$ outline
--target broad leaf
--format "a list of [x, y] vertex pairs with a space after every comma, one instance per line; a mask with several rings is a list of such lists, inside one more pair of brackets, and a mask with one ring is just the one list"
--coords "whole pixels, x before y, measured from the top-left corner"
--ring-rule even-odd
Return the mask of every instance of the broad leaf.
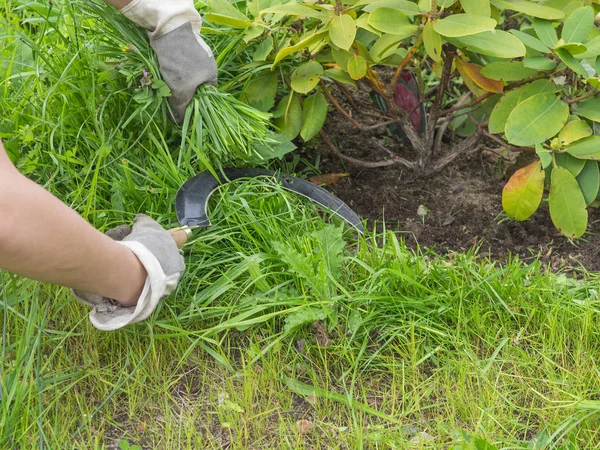
[[543, 5], [535, 2], [523, 0], [492, 0], [492, 3], [500, 9], [506, 9], [525, 13], [526, 15], [542, 19], [555, 20], [563, 18], [566, 15], [560, 10]]
[[491, 9], [489, 0], [461, 0], [460, 2], [463, 9], [466, 13], [481, 16], [490, 17], [491, 13]]
[[348, 60], [348, 72], [351, 78], [355, 80], [362, 78], [366, 75], [367, 69], [367, 64], [365, 60], [362, 56], [356, 54]]
[[410, 23], [407, 15], [398, 10], [390, 8], [377, 8], [370, 13], [368, 23], [373, 27], [382, 32], [407, 37], [418, 31], [418, 26], [410, 24]]
[[351, 47], [356, 35], [356, 26], [354, 21], [351, 16], [347, 14], [343, 14], [335, 17], [329, 24], [329, 35], [333, 44], [342, 49], [347, 50]]
[[278, 85], [278, 73], [267, 71], [269, 72], [254, 79], [247, 84], [244, 90], [243, 99], [251, 106], [261, 111], [269, 111], [274, 106]]
[[474, 52], [490, 56], [494, 56], [500, 58], [516, 58], [524, 56], [526, 52], [525, 46], [518, 38], [511, 34], [500, 30], [494, 30], [493, 32], [489, 31], [470, 36], [464, 36], [455, 40], [459, 47], [464, 46], [468, 49]]
[[225, 25], [233, 28], [244, 29], [248, 28], [252, 26], [252, 22], [248, 20], [244, 20], [224, 15], [213, 13], [208, 13], [203, 16], [209, 21], [214, 24], [221, 25]]
[[302, 107], [298, 96], [292, 93], [282, 98], [277, 108], [279, 117], [275, 122], [275, 125], [280, 129], [282, 134], [286, 136], [289, 140], [293, 140], [300, 132], [302, 125]]
[[502, 195], [502, 203], [504, 211], [511, 217], [518, 221], [522, 221], [528, 219], [538, 208], [543, 196], [545, 175], [540, 162], [535, 162], [516, 171], [504, 187]]
[[569, 121], [561, 130], [558, 135], [558, 138], [562, 145], [568, 145], [574, 142], [584, 138], [592, 135], [593, 131], [586, 122], [578, 118]]
[[519, 80], [530, 77], [537, 74], [537, 70], [525, 67], [522, 61], [501, 61], [489, 63], [482, 69], [481, 73], [487, 77], [494, 80], [511, 81]]
[[488, 127], [489, 131], [495, 134], [505, 132], [506, 121], [518, 103], [527, 99], [534, 95], [545, 92], [556, 92], [557, 88], [552, 81], [546, 80], [538, 80], [529, 84], [510, 91], [504, 95], [494, 108], [490, 117]]
[[301, 65], [294, 70], [291, 75], [291, 88], [295, 91], [304, 95], [314, 89], [321, 79], [323, 72], [323, 68], [321, 64], [315, 61], [310, 61]]
[[574, 176], [567, 170], [561, 167], [553, 167], [551, 175], [551, 183], [550, 192], [548, 200], [551, 218], [554, 224], [565, 236], [573, 238], [578, 238], [586, 232], [588, 216], [585, 199]]
[[406, 0], [383, 0], [370, 4], [363, 9], [367, 12], [372, 12], [375, 8], [385, 7], [395, 9], [400, 11], [410, 17], [413, 17], [420, 14], [420, 11], [417, 4]]
[[577, 103], [574, 109], [575, 114], [580, 116], [596, 122], [600, 122], [600, 98], [593, 98]]
[[519, 103], [508, 117], [505, 130], [508, 142], [514, 145], [523, 146], [529, 146], [541, 143], [554, 136], [561, 130], [568, 118], [569, 114], [569, 106], [554, 94], [550, 93], [541, 93], [533, 96]]
[[330, 78], [333, 80], [356, 87], [355, 81], [350, 77], [346, 71], [336, 68], [326, 69], [323, 75]]
[[541, 165], [542, 165], [542, 169], [546, 169], [548, 167], [552, 164], [552, 157], [550, 151], [545, 149], [544, 148], [541, 144], [536, 144], [535, 149], [536, 147], [536, 153], [540, 159]]
[[600, 160], [600, 136], [590, 136], [590, 137], [580, 140], [574, 143], [567, 148], [567, 152], [571, 155], [579, 159]]
[[490, 31], [495, 29], [497, 21], [489, 17], [473, 15], [474, 14], [453, 14], [441, 20], [436, 21], [433, 26], [436, 32], [443, 36], [450, 37], [460, 37], [478, 34], [486, 31]]
[[565, 42], [570, 43], [572, 42], [577, 43], [584, 42], [591, 30], [594, 24], [594, 20], [595, 12], [591, 6], [587, 6], [576, 9], [564, 23], [562, 31], [561, 37]]
[[383, 34], [372, 46], [369, 53], [374, 62], [378, 63], [390, 56], [396, 51], [402, 39], [398, 36], [390, 34]]
[[442, 41], [440, 35], [434, 29], [432, 24], [429, 20], [424, 27], [423, 32], [423, 40], [426, 51], [428, 55], [433, 61], [440, 62], [442, 58], [441, 59], [442, 45]]
[[554, 47], [558, 40], [555, 28], [550, 21], [541, 19], [533, 19], [533, 26], [540, 41], [550, 48]]
[[588, 206], [595, 201], [600, 190], [600, 169], [597, 161], [588, 160], [580, 174], [576, 178], [585, 200]]
[[314, 44], [319, 41], [324, 39], [328, 31], [322, 31], [317, 33], [308, 35], [303, 37], [299, 42], [294, 45], [281, 49], [277, 54], [273, 63], [272, 68], [276, 65], [283, 59], [288, 56]]
[[463, 61], [459, 58], [456, 59], [457, 68], [461, 68], [461, 75], [463, 79], [467, 76], [478, 86], [482, 89], [488, 92], [499, 93], [503, 93], [503, 82], [491, 79], [482, 74], [482, 66], [472, 63], [468, 63]]
[[370, 31], [368, 32], [375, 34], [373, 35], [381, 36], [381, 32], [370, 25], [369, 25], [368, 21], [370, 14], [366, 13], [361, 15], [355, 20], [355, 22], [356, 26], [365, 30]]
[[[304, 308], [297, 310], [286, 316], [284, 323], [284, 331], [288, 333], [297, 328], [306, 324], [311, 324], [316, 321], [326, 319], [328, 314], [325, 309], [314, 307], [304, 307]], [[309, 395], [313, 395], [312, 391]]]
[[553, 70], [556, 66], [556, 62], [549, 58], [541, 56], [536, 56], [532, 57], [523, 59], [523, 63], [524, 67], [530, 68], [538, 70]]
[[323, 93], [319, 91], [305, 99], [303, 107], [303, 117], [302, 126], [300, 134], [304, 141], [308, 141], [318, 134], [325, 122], [327, 114], [328, 104], [326, 99]]
[[231, 18], [238, 19], [242, 21], [250, 21], [250, 19], [227, 0], [210, 0], [208, 3], [212, 12], [218, 15], [226, 16]]
[[511, 33], [521, 40], [526, 46], [534, 50], [544, 53], [550, 53], [550, 48], [540, 40], [524, 32], [517, 30], [510, 30], [510, 34]]
[[269, 36], [264, 40], [262, 41], [256, 49], [253, 55], [253, 61], [264, 61], [272, 50], [273, 48], [273, 40], [271, 36]]
[[579, 61], [572, 56], [567, 49], [563, 48], [556, 48], [554, 51], [556, 55], [560, 58], [563, 63], [572, 70], [579, 75], [587, 79], [588, 75], [586, 70]]
[[299, 4], [294, 1], [283, 5], [277, 5], [266, 9], [261, 11], [261, 15], [268, 13], [288, 15], [321, 19], [322, 20], [326, 20], [329, 18], [328, 14], [306, 6]]
[[590, 59], [596, 57], [600, 55], [600, 36], [597, 36], [585, 43], [586, 47], [586, 51], [582, 53], [575, 55], [577, 59]]
[[554, 153], [554, 157], [557, 165], [566, 169], [574, 176], [576, 176], [582, 171], [586, 161], [581, 159], [576, 158], [567, 153]]

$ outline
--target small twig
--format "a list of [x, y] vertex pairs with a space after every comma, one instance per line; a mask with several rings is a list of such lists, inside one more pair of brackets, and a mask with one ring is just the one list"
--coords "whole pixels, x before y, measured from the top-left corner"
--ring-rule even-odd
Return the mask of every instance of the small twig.
[[570, 105], [581, 101], [599, 94], [600, 90], [595, 90], [588, 92], [578, 97], [573, 98], [566, 101], [566, 103]]
[[398, 66], [390, 83], [390, 88], [392, 92], [393, 92], [397, 83], [401, 73], [406, 66], [410, 61], [415, 54], [419, 49], [423, 41], [423, 32], [418, 37], [416, 42], [407, 53], [405, 57]]
[[351, 94], [350, 93], [343, 84], [337, 81], [334, 81], [334, 82], [336, 86], [342, 93], [350, 105], [355, 111], [360, 112], [360, 111], [355, 102]]
[[393, 155], [392, 159], [374, 162], [366, 161], [344, 155], [339, 150], [322, 129], [320, 135], [328, 147], [342, 159], [350, 164], [367, 168], [376, 168], [390, 166], [398, 164], [404, 165], [410, 169], [414, 169], [415, 163], [407, 160], [396, 155]]
[[484, 136], [512, 152], [534, 152], [536, 151], [534, 147], [516, 147], [509, 144], [500, 138], [484, 130], [478, 131]]
[[397, 122], [397, 119], [389, 119], [386, 121], [373, 125], [366, 126], [355, 120], [342, 106], [328, 90], [325, 84], [321, 81], [321, 86], [324, 93], [328, 101], [335, 106], [335, 107], [340, 113], [356, 127], [362, 131], [368, 131], [380, 128]]

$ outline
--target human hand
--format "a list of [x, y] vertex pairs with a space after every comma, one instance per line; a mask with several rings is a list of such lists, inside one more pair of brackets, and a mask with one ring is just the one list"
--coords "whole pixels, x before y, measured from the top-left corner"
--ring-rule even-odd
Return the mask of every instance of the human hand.
[[119, 11], [138, 25], [148, 30], [151, 46], [154, 50], [158, 58], [161, 73], [164, 80], [171, 90], [171, 96], [169, 100], [173, 115], [173, 120], [177, 123], [183, 122], [187, 106], [191, 100], [198, 86], [205, 84], [217, 85], [217, 67], [212, 51], [199, 35], [202, 23], [202, 19], [194, 6], [193, 0], [134, 0]]
[[90, 320], [95, 327], [105, 331], [114, 330], [145, 319], [150, 316], [158, 304], [161, 298], [169, 294], [174, 290], [185, 267], [184, 261], [171, 234], [160, 226], [156, 221], [145, 215], [139, 215], [135, 218], [133, 228], [123, 225], [105, 233], [116, 241], [130, 249], [137, 257], [144, 267], [147, 273], [146, 281], [136, 305], [129, 307], [125, 307], [113, 300], [96, 295], [77, 291], [73, 291], [78, 300], [94, 308], [90, 314]]

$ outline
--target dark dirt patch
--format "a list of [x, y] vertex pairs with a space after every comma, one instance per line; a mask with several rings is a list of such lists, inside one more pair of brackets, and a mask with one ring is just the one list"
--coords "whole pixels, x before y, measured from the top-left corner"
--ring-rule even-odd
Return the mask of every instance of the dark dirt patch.
[[[576, 269], [582, 266], [591, 271], [600, 271], [600, 210], [589, 209], [588, 233], [580, 240], [574, 243], [561, 235], [553, 226], [546, 205], [542, 205], [530, 220], [523, 222], [508, 221], [502, 213], [501, 194], [511, 165], [495, 154], [485, 150], [450, 166], [437, 176], [421, 180], [400, 165], [372, 169], [347, 165], [321, 141], [302, 150], [309, 161], [320, 155], [319, 170], [323, 173], [351, 172], [350, 176], [327, 188], [351, 206], [360, 216], [369, 219], [370, 225], [382, 226], [383, 218], [388, 229], [398, 230], [412, 247], [432, 248], [440, 254], [480, 247], [479, 254], [501, 261], [511, 254], [517, 254], [526, 262], [538, 257], [552, 269]], [[345, 155], [364, 160], [375, 161], [385, 159], [388, 155], [376, 145], [381, 144], [394, 152], [411, 159], [411, 151], [396, 140], [388, 137], [385, 129], [369, 132], [362, 132], [355, 128], [335, 110], [330, 115], [325, 130], [328, 136]], [[423, 217], [416, 214], [421, 204], [428, 213]]]

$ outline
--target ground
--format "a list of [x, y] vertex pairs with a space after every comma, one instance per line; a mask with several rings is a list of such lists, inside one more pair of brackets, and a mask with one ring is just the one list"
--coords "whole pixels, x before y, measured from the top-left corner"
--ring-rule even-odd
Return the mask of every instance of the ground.
[[[529, 220], [522, 222], [511, 221], [503, 212], [501, 196], [503, 186], [516, 167], [487, 151], [468, 157], [437, 175], [426, 179], [420, 178], [400, 166], [366, 168], [345, 164], [323, 141], [305, 147], [306, 158], [311, 161], [317, 153], [320, 157], [319, 172], [324, 173], [351, 173], [327, 188], [348, 204], [361, 216], [368, 219], [371, 226], [384, 224], [389, 229], [393, 229], [404, 235], [409, 245], [432, 249], [441, 254], [454, 251], [463, 252], [474, 247], [479, 248], [479, 254], [503, 261], [511, 254], [528, 261], [538, 258], [554, 270], [561, 268], [571, 270], [583, 266], [588, 270], [600, 271], [600, 214], [596, 208], [589, 208], [588, 233], [580, 240], [573, 242], [561, 235], [553, 225], [545, 203]], [[377, 148], [376, 142], [404, 156], [408, 152], [402, 144], [381, 131], [361, 132], [348, 123], [338, 113], [332, 112], [325, 132], [347, 156], [370, 161], [384, 159], [386, 154]], [[417, 214], [421, 204], [427, 213], [424, 217]]]

